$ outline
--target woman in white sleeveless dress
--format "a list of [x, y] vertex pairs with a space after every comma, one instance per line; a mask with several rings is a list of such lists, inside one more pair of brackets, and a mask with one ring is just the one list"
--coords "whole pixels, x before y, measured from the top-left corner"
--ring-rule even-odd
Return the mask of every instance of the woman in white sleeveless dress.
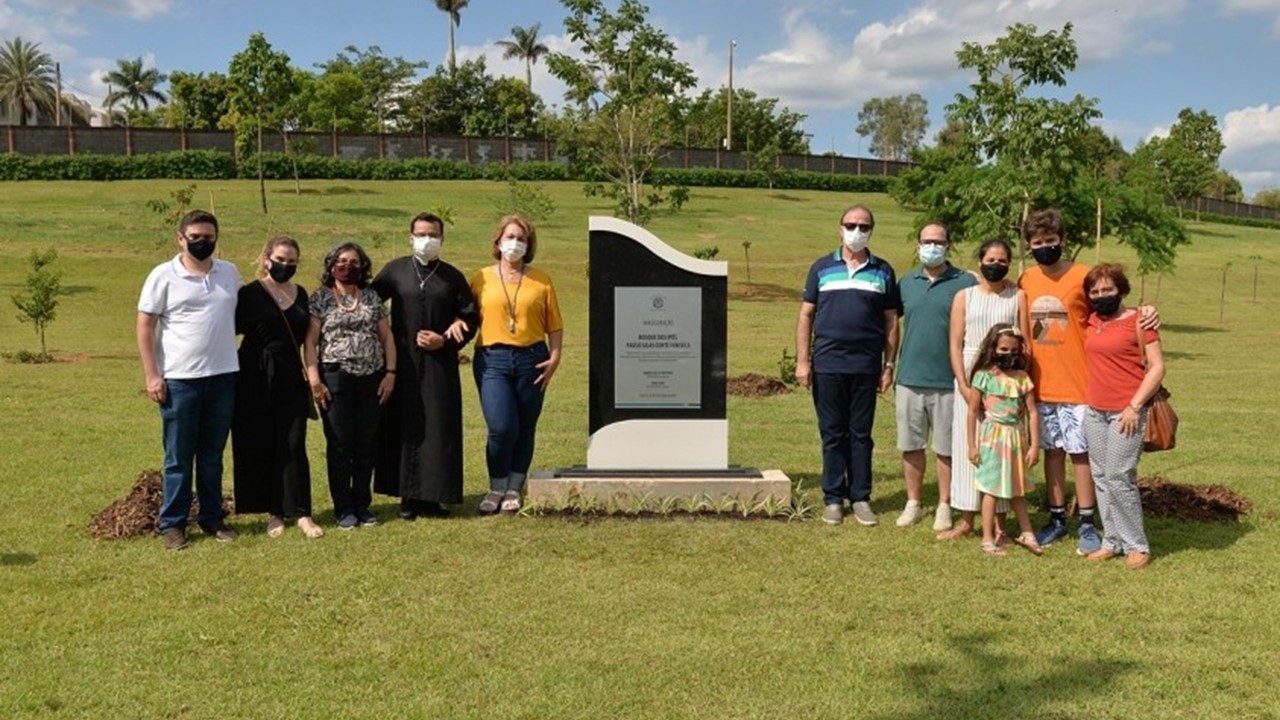
[[[969, 461], [967, 438], [965, 430], [968, 417], [968, 397], [973, 391], [968, 381], [981, 342], [991, 327], [998, 323], [1008, 323], [1020, 328], [1025, 336], [1030, 336], [1026, 296], [1007, 277], [1012, 257], [1011, 245], [1001, 239], [993, 239], [982, 243], [977, 255], [980, 265], [979, 284], [957, 293], [952, 305], [950, 324], [950, 354], [952, 369], [957, 378], [953, 417], [952, 450], [951, 507], [962, 512], [962, 522], [936, 536], [942, 541], [971, 536], [974, 528], [974, 513], [980, 509], [980, 495], [974, 482], [975, 469]], [[1002, 520], [1009, 507], [1007, 500], [1000, 500], [996, 508]]]

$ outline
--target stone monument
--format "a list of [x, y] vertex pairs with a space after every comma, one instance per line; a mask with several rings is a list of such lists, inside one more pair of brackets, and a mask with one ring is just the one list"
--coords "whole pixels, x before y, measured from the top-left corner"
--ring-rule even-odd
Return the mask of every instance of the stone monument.
[[726, 411], [728, 263], [695, 258], [681, 253], [641, 227], [613, 218], [591, 216], [589, 223], [589, 437], [586, 466], [533, 473], [529, 481], [529, 496], [536, 501], [552, 501], [572, 493], [601, 500], [669, 497], [708, 498], [717, 503], [730, 496], [742, 503], [757, 503], [771, 496], [782, 503], [790, 500], [790, 480], [780, 471], [736, 467], [728, 463], [728, 423]]

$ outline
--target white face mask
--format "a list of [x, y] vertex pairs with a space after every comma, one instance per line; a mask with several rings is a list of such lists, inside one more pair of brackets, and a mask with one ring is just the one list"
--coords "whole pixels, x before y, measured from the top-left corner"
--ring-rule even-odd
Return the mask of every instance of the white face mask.
[[523, 240], [503, 238], [499, 244], [499, 249], [503, 258], [509, 262], [513, 262], [521, 259], [525, 256], [527, 249], [527, 243]]
[[435, 260], [439, 255], [443, 238], [429, 235], [425, 236], [420, 236], [414, 235], [412, 239], [413, 252], [415, 257], [424, 264]]
[[855, 253], [860, 252], [866, 248], [868, 244], [871, 232], [858, 229], [850, 230], [846, 229], [842, 229], [843, 243], [850, 251]]
[[918, 251], [918, 255], [921, 262], [925, 267], [930, 268], [936, 267], [945, 261], [946, 251], [946, 247], [931, 243], [927, 243], [919, 246]]

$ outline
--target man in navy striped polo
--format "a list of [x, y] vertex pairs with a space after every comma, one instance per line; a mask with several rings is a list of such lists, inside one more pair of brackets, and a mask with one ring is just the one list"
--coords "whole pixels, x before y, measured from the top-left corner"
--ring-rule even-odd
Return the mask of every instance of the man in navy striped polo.
[[839, 228], [841, 247], [813, 262], [807, 277], [796, 330], [796, 378], [801, 385], [812, 389], [822, 443], [823, 465], [824, 522], [835, 525], [843, 522], [845, 500], [849, 501], [852, 514], [861, 525], [876, 525], [877, 518], [869, 503], [872, 490], [871, 464], [873, 447], [872, 432], [877, 394], [888, 389], [893, 381], [893, 362], [898, 350], [898, 318], [901, 308], [896, 277], [891, 265], [871, 253], [867, 246], [874, 228], [874, 217], [869, 207], [854, 204], [842, 213]]

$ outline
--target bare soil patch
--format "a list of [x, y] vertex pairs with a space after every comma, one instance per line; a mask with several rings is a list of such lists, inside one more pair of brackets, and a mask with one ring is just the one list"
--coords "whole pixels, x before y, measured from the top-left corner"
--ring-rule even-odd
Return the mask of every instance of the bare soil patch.
[[744, 375], [729, 378], [727, 384], [727, 392], [732, 395], [755, 398], [768, 397], [790, 392], [790, 388], [778, 378], [771, 377], [756, 373], [748, 373]]
[[[96, 539], [117, 540], [151, 535], [157, 532], [158, 515], [163, 496], [163, 481], [160, 471], [148, 470], [141, 472], [127, 495], [116, 501], [93, 517], [88, 526], [89, 533]], [[199, 509], [198, 499], [193, 501], [188, 523], [194, 525]], [[229, 515], [235, 511], [231, 498], [223, 498], [223, 510]]]
[[1173, 483], [1159, 477], [1141, 477], [1138, 484], [1144, 512], [1153, 515], [1195, 521], [1233, 521], [1252, 510], [1251, 502], [1231, 489], [1219, 484], [1203, 485]]

